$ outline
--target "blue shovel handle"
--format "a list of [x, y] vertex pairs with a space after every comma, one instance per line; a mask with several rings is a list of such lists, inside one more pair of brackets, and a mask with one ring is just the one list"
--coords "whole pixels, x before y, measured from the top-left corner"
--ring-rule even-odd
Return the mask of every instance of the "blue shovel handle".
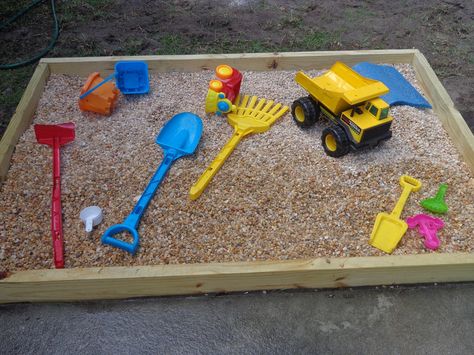
[[[121, 249], [126, 251], [133, 255], [136, 251], [138, 247], [139, 241], [139, 236], [138, 231], [134, 228], [126, 224], [117, 224], [108, 228], [102, 237], [101, 240], [103, 244], [107, 244]], [[119, 239], [115, 238], [112, 236], [125, 231], [128, 232], [133, 236], [133, 242], [129, 243]]]
[[106, 78], [101, 82], [95, 86], [84, 93], [85, 94], [80, 95], [80, 99], [82, 99], [87, 96], [92, 92], [101, 86], [108, 82], [112, 80], [117, 75], [114, 73], [112, 74]]
[[[166, 152], [163, 161], [155, 173], [133, 210], [128, 216], [123, 223], [114, 225], [108, 228], [101, 238], [102, 243], [106, 244], [125, 250], [133, 255], [137, 250], [139, 243], [139, 235], [137, 229], [140, 220], [148, 205], [173, 162], [178, 158], [176, 152], [169, 150], [171, 151]], [[114, 238], [113, 236], [123, 231], [131, 233], [134, 242], [130, 243]]]

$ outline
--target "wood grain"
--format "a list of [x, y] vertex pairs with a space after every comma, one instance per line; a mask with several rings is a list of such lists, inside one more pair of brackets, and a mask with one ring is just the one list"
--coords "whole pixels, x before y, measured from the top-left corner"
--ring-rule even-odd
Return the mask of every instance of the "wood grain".
[[294, 70], [299, 69], [304, 70], [328, 68], [338, 60], [350, 65], [363, 61], [369, 61], [379, 63], [412, 63], [415, 49], [403, 49], [399, 50], [376, 50], [354, 51], [337, 51], [274, 53], [228, 54], [157, 56], [111, 57], [67, 58], [45, 58], [41, 62], [49, 65], [52, 74], [60, 73], [87, 76], [92, 72], [98, 71], [105, 75], [113, 72], [115, 63], [122, 60], [142, 60], [148, 63], [150, 71], [159, 72], [213, 70], [218, 65], [224, 63], [236, 67], [240, 70], [253, 70], [257, 71], [276, 70]]
[[47, 80], [49, 76], [49, 68], [47, 64], [39, 63], [23, 95], [11, 120], [4, 134], [0, 143], [0, 181], [3, 181], [6, 177], [10, 164], [10, 160], [19, 138], [24, 131], [28, 128], [32, 121], [33, 116]]
[[454, 106], [453, 102], [439, 80], [423, 54], [417, 50], [414, 56], [412, 65], [414, 66], [416, 74], [425, 92], [429, 98], [433, 108], [456, 147], [463, 157], [464, 161], [468, 164], [474, 174], [474, 136], [467, 124], [459, 112]]

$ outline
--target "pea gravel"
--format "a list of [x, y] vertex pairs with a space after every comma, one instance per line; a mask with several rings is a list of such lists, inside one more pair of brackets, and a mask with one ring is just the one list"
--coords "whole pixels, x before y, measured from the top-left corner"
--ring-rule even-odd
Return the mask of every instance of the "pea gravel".
[[[444, 219], [445, 227], [439, 234], [441, 245], [437, 252], [472, 252], [474, 248], [474, 181], [472, 173], [457, 152], [433, 111], [402, 106], [393, 108], [393, 138], [375, 149], [356, 152], [339, 159], [326, 157], [320, 144], [320, 134], [327, 123], [321, 122], [306, 131], [297, 127], [288, 113], [266, 133], [245, 137], [197, 202], [188, 198], [189, 189], [233, 133], [224, 117], [206, 116], [203, 107], [208, 82], [213, 76], [212, 70], [198, 73], [171, 73], [151, 75], [151, 94], [138, 97], [121, 97], [114, 112], [109, 118], [81, 112], [77, 104], [77, 97], [85, 78], [53, 74], [48, 82], [35, 114], [34, 123], [59, 123], [71, 121], [76, 122], [76, 141], [62, 148], [62, 197], [66, 267], [138, 265], [289, 259], [323, 257], [385, 255], [367, 244], [377, 212], [392, 210], [401, 192], [398, 179], [404, 173], [422, 180], [422, 190], [412, 194], [402, 214], [403, 218], [423, 212], [418, 201], [435, 194], [440, 183], [448, 182], [447, 202], [450, 209]], [[0, 191], [0, 271], [47, 268], [53, 268], [50, 228], [51, 167], [52, 149], [36, 143], [32, 125], [22, 136], [13, 155], [8, 177]], [[100, 244], [100, 237], [108, 226], [121, 222], [128, 215], [163, 157], [160, 147], [155, 144], [155, 137], [168, 119], [182, 111], [194, 112], [203, 118], [204, 132], [196, 155], [179, 160], [174, 164], [144, 216], [139, 227], [140, 249], [134, 258], [124, 251]], [[289, 105], [305, 93], [294, 81], [294, 71], [244, 72], [243, 92], [257, 95]], [[104, 210], [104, 222], [88, 236], [79, 218], [80, 209], [96, 204]], [[409, 230], [393, 254], [431, 253], [424, 248], [422, 237]], [[413, 69], [410, 65], [397, 65], [397, 69], [418, 88]]]

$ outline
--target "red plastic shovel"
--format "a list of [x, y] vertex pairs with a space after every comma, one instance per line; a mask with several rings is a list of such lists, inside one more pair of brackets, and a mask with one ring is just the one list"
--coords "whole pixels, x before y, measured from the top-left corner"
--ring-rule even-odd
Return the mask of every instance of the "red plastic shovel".
[[64, 268], [63, 243], [62, 218], [61, 199], [60, 157], [60, 147], [74, 140], [75, 136], [75, 124], [71, 122], [57, 125], [42, 125], [38, 124], [34, 126], [35, 133], [38, 143], [48, 145], [53, 148], [53, 187], [51, 213], [51, 229], [53, 242], [54, 262], [56, 268]]

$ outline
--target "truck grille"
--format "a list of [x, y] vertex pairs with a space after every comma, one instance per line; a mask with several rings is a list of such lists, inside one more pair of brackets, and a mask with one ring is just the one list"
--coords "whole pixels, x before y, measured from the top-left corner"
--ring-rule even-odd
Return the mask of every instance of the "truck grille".
[[361, 143], [369, 141], [378, 138], [376, 137], [381, 137], [385, 135], [390, 129], [392, 121], [388, 122], [388, 123], [381, 125], [365, 130], [365, 131], [363, 135]]

